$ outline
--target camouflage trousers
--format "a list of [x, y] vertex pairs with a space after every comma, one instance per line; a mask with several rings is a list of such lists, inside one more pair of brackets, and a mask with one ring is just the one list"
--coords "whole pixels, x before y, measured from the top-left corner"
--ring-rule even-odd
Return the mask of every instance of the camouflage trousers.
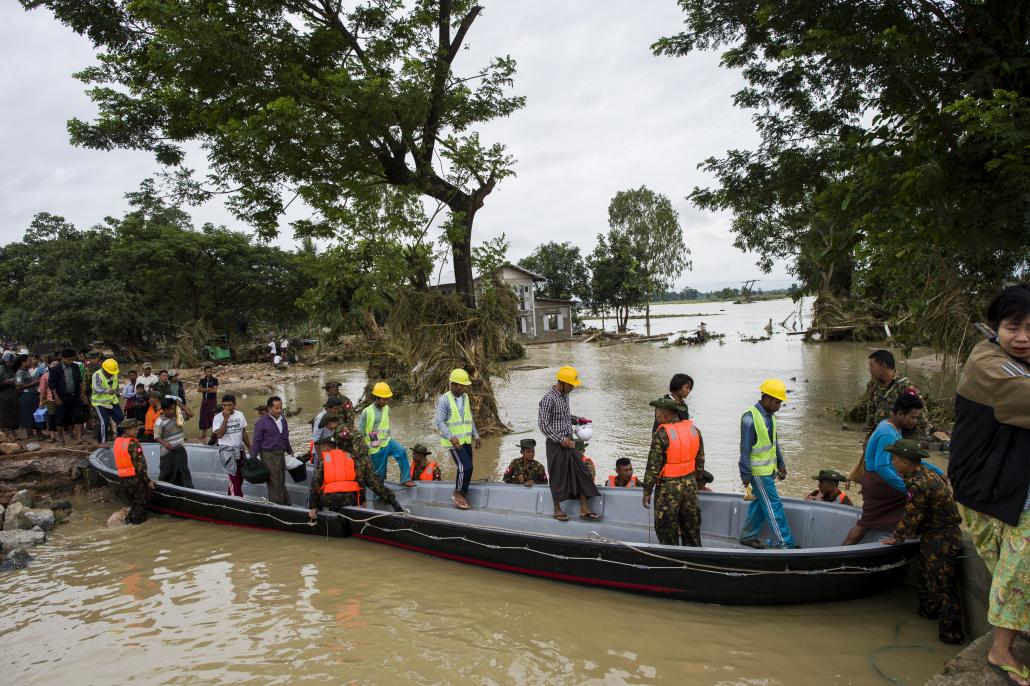
[[134, 476], [120, 479], [123, 492], [129, 504], [129, 512], [126, 517], [126, 522], [132, 524], [140, 524], [145, 521], [147, 512], [147, 504], [149, 500], [150, 490], [144, 485]]
[[938, 620], [939, 640], [949, 644], [960, 643], [963, 639], [962, 614], [958, 590], [958, 567], [962, 546], [961, 535], [957, 527], [925, 531], [921, 537], [919, 552], [916, 561], [916, 573], [919, 599], [918, 614], [924, 617]]
[[341, 493], [335, 493], [323, 494], [322, 499], [326, 509], [333, 511], [338, 511], [343, 508], [356, 506], [360, 504], [359, 499], [360, 492], [345, 492]]
[[654, 507], [655, 532], [660, 543], [667, 545], [679, 545], [701, 547], [701, 513], [698, 499], [695, 473], [683, 477], [659, 480], [655, 490]]

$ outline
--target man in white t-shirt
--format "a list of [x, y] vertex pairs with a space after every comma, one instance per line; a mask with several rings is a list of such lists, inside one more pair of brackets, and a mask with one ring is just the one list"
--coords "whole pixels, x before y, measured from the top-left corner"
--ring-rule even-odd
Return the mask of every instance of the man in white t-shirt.
[[212, 432], [217, 441], [219, 446], [226, 446], [234, 448], [237, 452], [236, 467], [236, 475], [229, 474], [229, 487], [228, 494], [243, 497], [242, 487], [243, 483], [242, 466], [244, 458], [242, 450], [245, 445], [249, 451], [250, 441], [246, 431], [247, 421], [243, 413], [236, 409], [236, 397], [231, 394], [227, 394], [222, 397], [222, 411], [214, 416], [212, 422]]
[[142, 366], [143, 373], [136, 381], [136, 383], [143, 383], [147, 391], [151, 390], [151, 388], [159, 379], [158, 375], [153, 373], [151, 364], [148, 362]]

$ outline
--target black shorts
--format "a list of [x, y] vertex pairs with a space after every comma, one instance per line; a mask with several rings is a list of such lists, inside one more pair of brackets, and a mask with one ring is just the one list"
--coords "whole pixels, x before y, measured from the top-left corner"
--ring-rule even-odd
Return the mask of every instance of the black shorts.
[[67, 427], [82, 423], [83, 418], [82, 411], [82, 405], [80, 397], [74, 394], [68, 394], [60, 393], [61, 404], [55, 408], [55, 414], [54, 425], [57, 427]]

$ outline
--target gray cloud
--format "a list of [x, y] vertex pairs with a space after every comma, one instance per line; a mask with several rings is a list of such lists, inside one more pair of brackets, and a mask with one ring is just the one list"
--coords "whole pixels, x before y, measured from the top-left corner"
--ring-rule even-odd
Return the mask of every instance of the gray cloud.
[[[593, 0], [586, 2], [540, 0], [494, 1], [470, 33], [470, 49], [458, 56], [458, 72], [469, 72], [495, 55], [510, 54], [519, 62], [515, 91], [528, 97], [527, 107], [510, 118], [481, 127], [483, 141], [503, 141], [517, 160], [516, 177], [503, 181], [477, 216], [477, 241], [505, 233], [511, 240], [511, 257], [519, 259], [543, 241], [568, 239], [589, 253], [598, 233], [607, 229], [607, 204], [616, 191], [644, 185], [669, 196], [680, 213], [695, 267], [676, 282], [708, 290], [759, 276], [769, 288], [791, 283], [783, 268], [762, 276], [753, 257], [733, 248], [729, 216], [698, 211], [684, 199], [695, 186], [713, 183], [696, 168], [699, 161], [734, 147], [750, 147], [757, 141], [748, 113], [732, 108], [730, 96], [742, 84], [738, 75], [719, 68], [717, 54], [701, 54], [679, 59], [653, 57], [648, 46], [656, 39], [679, 31], [683, 16], [672, 0]], [[0, 6], [0, 35], [8, 67], [0, 76], [0, 86], [9, 96], [0, 115], [0, 141], [6, 153], [0, 161], [0, 243], [19, 239], [35, 212], [59, 213], [81, 227], [125, 211], [124, 194], [159, 169], [149, 154], [126, 151], [101, 152], [71, 147], [65, 126], [70, 117], [89, 118], [95, 110], [71, 74], [93, 61], [91, 45], [41, 11], [25, 12], [14, 2]], [[192, 210], [195, 220], [240, 226], [217, 200]], [[204, 170], [203, 157], [193, 151], [188, 162]], [[293, 244], [287, 228], [279, 244]]]

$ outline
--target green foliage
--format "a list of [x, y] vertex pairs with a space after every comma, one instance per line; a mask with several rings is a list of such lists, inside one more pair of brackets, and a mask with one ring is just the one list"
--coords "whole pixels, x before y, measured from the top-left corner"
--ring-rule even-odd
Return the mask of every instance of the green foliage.
[[483, 242], [480, 246], [472, 247], [472, 259], [474, 268], [480, 273], [482, 286], [485, 291], [494, 285], [493, 277], [501, 267], [507, 263], [507, 253], [510, 243], [503, 232], [499, 237]]
[[740, 70], [747, 84], [733, 98], [738, 106], [752, 110], [762, 143], [754, 150], [734, 150], [700, 165], [717, 179], [716, 187], [695, 189], [691, 197], [701, 208], [732, 211], [738, 247], [756, 252], [765, 270], [782, 261], [801, 280], [803, 289], [856, 305], [895, 322], [897, 332], [907, 343], [925, 341], [949, 350], [971, 341], [966, 325], [1003, 281], [1024, 269], [1030, 254], [1030, 158], [1030, 64], [1026, 50], [1030, 34], [1030, 1], [1018, 0], [973, 3], [940, 1], [885, 3], [866, 0], [831, 4], [809, 0], [759, 4], [742, 0], [681, 0], [687, 27], [682, 33], [659, 41], [653, 48], [660, 54], [685, 55], [694, 51], [723, 48], [723, 66]]
[[187, 143], [201, 143], [213, 172], [204, 182], [194, 181], [189, 171], [173, 174], [185, 196], [200, 201], [214, 192], [230, 194], [230, 208], [267, 238], [277, 235], [281, 214], [298, 196], [314, 210], [315, 218], [295, 225], [302, 235], [341, 235], [351, 241], [357, 207], [394, 200], [380, 191], [384, 186], [435, 199], [450, 210], [450, 234], [458, 291], [469, 299], [472, 289], [470, 245], [475, 214], [498, 182], [513, 173], [513, 161], [502, 145], [482, 142], [474, 126], [520, 110], [525, 98], [507, 95], [515, 73], [515, 62], [502, 56], [461, 76], [452, 68], [482, 7], [467, 0], [368, 0], [347, 4], [301, 0], [253, 0], [245, 3], [201, 0], [21, 0], [25, 8], [46, 7], [73, 30], [88, 37], [98, 49], [98, 63], [78, 73], [100, 113], [93, 122], [74, 120], [68, 126], [74, 144], [99, 149], [128, 148], [152, 151], [160, 163], [174, 167], [182, 164]]
[[644, 307], [648, 302], [648, 291], [651, 285], [641, 272], [635, 256], [631, 240], [625, 233], [612, 229], [606, 234], [599, 234], [595, 248], [587, 261], [591, 272], [591, 311], [603, 317], [614, 311], [617, 327], [620, 332], [626, 331], [631, 308]]
[[684, 243], [678, 215], [667, 197], [642, 186], [640, 188], [616, 193], [609, 206], [609, 223], [612, 229], [627, 236], [640, 275], [644, 281], [648, 297], [666, 291], [683, 271], [690, 268], [689, 251]]
[[207, 224], [198, 232], [182, 209], [168, 205], [157, 196], [152, 182], [145, 181], [138, 192], [129, 194], [130, 210], [121, 218], [108, 218], [103, 225], [80, 231], [60, 217], [44, 213], [37, 215], [21, 240], [0, 248], [0, 270], [5, 276], [0, 294], [0, 328], [24, 341], [63, 341], [79, 343], [94, 339], [130, 346], [151, 345], [160, 337], [176, 337], [184, 325], [204, 322], [218, 332], [232, 331], [244, 324], [271, 323], [283, 328], [297, 322], [294, 302], [303, 289], [294, 254], [253, 242], [250, 235]]
[[591, 301], [589, 270], [579, 248], [568, 242], [558, 243], [550, 242], [538, 246], [530, 255], [519, 261], [519, 266], [543, 276], [547, 282], [536, 292], [540, 297], [556, 299], [576, 299], [585, 303]]

